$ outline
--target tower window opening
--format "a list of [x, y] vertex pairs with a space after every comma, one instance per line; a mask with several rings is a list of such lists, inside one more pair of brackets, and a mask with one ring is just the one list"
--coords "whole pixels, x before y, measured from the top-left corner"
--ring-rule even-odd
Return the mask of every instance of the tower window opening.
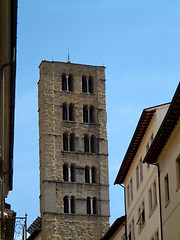
[[64, 202], [64, 213], [69, 213], [69, 205], [68, 196], [65, 196], [63, 200]]
[[82, 76], [82, 91], [83, 93], [87, 93], [87, 77], [86, 76]]
[[91, 153], [96, 153], [96, 139], [94, 135], [92, 135], [91, 138]]
[[71, 134], [70, 135], [70, 151], [75, 151], [75, 137], [73, 133]]
[[69, 134], [65, 133], [63, 135], [63, 149], [64, 151], [68, 151], [68, 135]]
[[90, 108], [90, 123], [94, 123], [95, 122], [94, 111], [94, 106], [91, 105]]
[[67, 81], [66, 74], [62, 74], [62, 89], [63, 91], [67, 91]]
[[71, 198], [71, 213], [75, 213], [75, 197], [73, 195]]
[[88, 122], [88, 107], [89, 106], [85, 105], [83, 107], [83, 122], [89, 123]]
[[87, 199], [87, 214], [91, 214], [91, 198], [89, 196]]
[[90, 136], [86, 135], [84, 137], [84, 150], [85, 152], [89, 152], [89, 137]]
[[92, 183], [96, 183], [96, 169], [93, 165], [92, 170]]
[[93, 79], [90, 75], [89, 77], [89, 83], [88, 81], [89, 85], [89, 93], [93, 93]]
[[69, 121], [74, 121], [74, 105], [71, 103], [69, 106]]
[[69, 181], [68, 167], [67, 164], [64, 164], [63, 167], [63, 180], [65, 181]]
[[97, 200], [95, 196], [93, 199], [93, 214], [97, 214]]
[[65, 103], [63, 103], [63, 120], [68, 120], [68, 111], [67, 104]]
[[73, 91], [73, 75], [71, 73], [68, 77], [68, 83], [69, 91]]
[[85, 183], [90, 183], [90, 169], [87, 165], [85, 168]]
[[76, 177], [75, 174], [76, 168], [74, 164], [71, 164], [71, 182], [75, 182], [76, 178], [75, 180]]

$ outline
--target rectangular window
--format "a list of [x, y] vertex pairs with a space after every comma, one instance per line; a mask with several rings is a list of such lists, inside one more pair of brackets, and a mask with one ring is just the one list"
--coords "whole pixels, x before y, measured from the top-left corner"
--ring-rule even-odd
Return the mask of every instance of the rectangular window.
[[155, 240], [159, 240], [159, 235], [158, 230], [155, 234]]
[[127, 196], [128, 208], [130, 204], [130, 200], [129, 189], [129, 184], [127, 187]]
[[154, 208], [157, 204], [157, 193], [156, 180], [153, 184], [153, 198]]
[[143, 168], [142, 157], [140, 160], [140, 180], [142, 183], [143, 179]]
[[[149, 141], [146, 146], [146, 154], [148, 152], [149, 148]], [[147, 164], [147, 168], [149, 168], [150, 164]]]
[[152, 191], [150, 188], [149, 193], [149, 212], [150, 216], [153, 209], [152, 196]]
[[169, 190], [169, 180], [168, 173], [164, 179], [165, 189], [165, 199], [166, 205], [168, 203], [170, 199]]
[[131, 198], [131, 202], [133, 199], [133, 188], [132, 179], [131, 177], [130, 184], [130, 190]]
[[133, 218], [131, 225], [132, 239], [134, 240], [135, 238], [135, 233], [134, 224], [134, 220]]
[[177, 177], [177, 187], [179, 187], [180, 185], [180, 157], [178, 157], [178, 159], [176, 161]]
[[139, 187], [139, 166], [137, 164], [136, 171], [136, 180], [137, 190]]
[[131, 240], [132, 240], [131, 227], [131, 223], [129, 226], [129, 232], [128, 239]]

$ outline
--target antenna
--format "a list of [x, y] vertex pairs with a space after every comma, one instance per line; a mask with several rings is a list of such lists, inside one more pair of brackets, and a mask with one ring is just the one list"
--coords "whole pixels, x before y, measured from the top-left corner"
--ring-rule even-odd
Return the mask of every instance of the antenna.
[[70, 63], [70, 59], [69, 52], [69, 47], [68, 50], [68, 61], [66, 62]]

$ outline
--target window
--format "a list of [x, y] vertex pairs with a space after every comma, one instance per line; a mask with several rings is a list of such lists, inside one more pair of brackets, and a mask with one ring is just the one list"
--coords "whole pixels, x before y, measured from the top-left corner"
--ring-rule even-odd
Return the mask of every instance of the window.
[[69, 181], [69, 177], [68, 166], [69, 165], [65, 164], [63, 166], [63, 180], [65, 181]]
[[95, 122], [94, 115], [94, 110], [95, 112], [94, 108], [95, 107], [91, 105], [90, 108], [90, 123], [94, 123]]
[[159, 240], [159, 233], [158, 230], [155, 234], [155, 240]]
[[177, 187], [179, 187], [180, 185], [180, 156], [179, 156], [176, 161], [176, 165], [177, 175]]
[[89, 123], [88, 122], [88, 107], [89, 106], [85, 105], [83, 107], [83, 122]]
[[140, 182], [144, 181], [143, 180], [143, 168], [142, 157], [140, 160], [140, 165], [139, 163], [140, 169]]
[[75, 213], [75, 197], [73, 195], [71, 198], [71, 213]]
[[91, 153], [96, 153], [96, 138], [93, 134], [91, 137]]
[[83, 108], [83, 122], [88, 123], [93, 123], [95, 122], [95, 118], [94, 114], [95, 110], [94, 106], [91, 105], [90, 108], [88, 105], [84, 105]]
[[64, 151], [68, 151], [68, 135], [69, 134], [65, 133], [63, 135], [63, 149]]
[[71, 182], [75, 182], [75, 176], [76, 178], [75, 174], [76, 168], [74, 164], [71, 164]]
[[130, 184], [130, 190], [131, 198], [131, 202], [133, 199], [133, 188], [132, 179], [131, 177]]
[[139, 230], [140, 232], [143, 227], [145, 223], [145, 207], [144, 200], [141, 205], [138, 209], [138, 218], [137, 225], [139, 226]]
[[62, 75], [62, 90], [65, 91], [73, 91], [73, 75], [71, 74], [70, 73], [68, 77], [64, 72]]
[[130, 198], [129, 185], [127, 187], [127, 196], [128, 206], [129, 208], [130, 202]]
[[153, 209], [152, 196], [152, 191], [150, 188], [149, 193], [149, 212], [150, 216]]
[[165, 200], [166, 204], [170, 201], [169, 188], [169, 182], [168, 173], [164, 179], [165, 189]]
[[132, 240], [131, 227], [131, 223], [129, 226], [129, 230], [128, 239], [131, 240]]
[[67, 104], [65, 103], [63, 103], [63, 120], [68, 120], [68, 111]]
[[[148, 152], [149, 148], [149, 141], [146, 146], [146, 154]], [[147, 168], [151, 167], [150, 166], [150, 164], [147, 164]]]
[[97, 200], [95, 196], [93, 199], [93, 214], [97, 214]]
[[74, 196], [68, 197], [70, 196], [65, 196], [63, 200], [64, 204], [64, 213], [75, 213], [75, 197]]
[[74, 104], [71, 103], [70, 105], [67, 105], [67, 103], [63, 103], [63, 120], [70, 121], [74, 121]]
[[89, 196], [87, 199], [87, 214], [91, 214], [91, 198]]
[[145, 222], [145, 209], [144, 200], [142, 203], [142, 214], [141, 212], [142, 216], [142, 226]]
[[75, 136], [72, 132], [72, 134], [70, 134], [70, 151], [75, 151]]
[[88, 135], [84, 135], [84, 152], [89, 152], [89, 136]]
[[64, 133], [63, 136], [63, 150], [66, 151], [75, 151], [75, 137], [74, 133], [72, 133], [69, 135], [68, 133]]
[[63, 200], [64, 202], [64, 213], [69, 213], [69, 203], [68, 196], [65, 196]]
[[82, 92], [87, 93], [87, 77], [86, 76], [82, 76]]
[[137, 164], [136, 171], [136, 184], [138, 190], [139, 187], [139, 166]]
[[156, 181], [154, 181], [153, 186], [153, 202], [154, 208], [157, 204], [157, 190]]
[[93, 77], [92, 76], [86, 77], [88, 76], [82, 76], [82, 92], [85, 93], [93, 93]]
[[92, 167], [92, 183], [96, 183], [96, 168], [94, 167]]
[[69, 106], [69, 121], [74, 121], [75, 120], [74, 115], [74, 104], [71, 103]]
[[85, 183], [90, 183], [90, 169], [87, 165], [85, 168]]

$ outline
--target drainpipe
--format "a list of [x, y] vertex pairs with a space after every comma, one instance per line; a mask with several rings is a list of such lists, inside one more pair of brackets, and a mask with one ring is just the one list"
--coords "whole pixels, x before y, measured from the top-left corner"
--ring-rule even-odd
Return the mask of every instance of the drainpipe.
[[162, 208], [161, 193], [160, 178], [160, 169], [159, 164], [155, 163], [148, 163], [155, 166], [156, 166], [158, 170], [158, 181], [159, 195], [159, 207], [160, 211], [159, 209], [160, 213], [160, 222], [161, 236], [161, 240], [163, 240], [163, 231], [162, 216]]
[[2, 65], [1, 69], [2, 75], [2, 132], [1, 130], [2, 134], [2, 175], [1, 192], [1, 217], [3, 220], [4, 212], [4, 155], [5, 157], [4, 147], [5, 143], [4, 142], [4, 136], [5, 136], [4, 132], [5, 120], [4, 122], [5, 112], [5, 67], [7, 67], [14, 64], [15, 62], [15, 49], [14, 47], [13, 56], [13, 60]]
[[127, 236], [127, 220], [126, 207], [126, 192], [125, 185], [124, 187], [121, 183], [120, 185], [124, 190], [124, 198], [125, 212], [125, 239], [127, 240], [128, 239]]

